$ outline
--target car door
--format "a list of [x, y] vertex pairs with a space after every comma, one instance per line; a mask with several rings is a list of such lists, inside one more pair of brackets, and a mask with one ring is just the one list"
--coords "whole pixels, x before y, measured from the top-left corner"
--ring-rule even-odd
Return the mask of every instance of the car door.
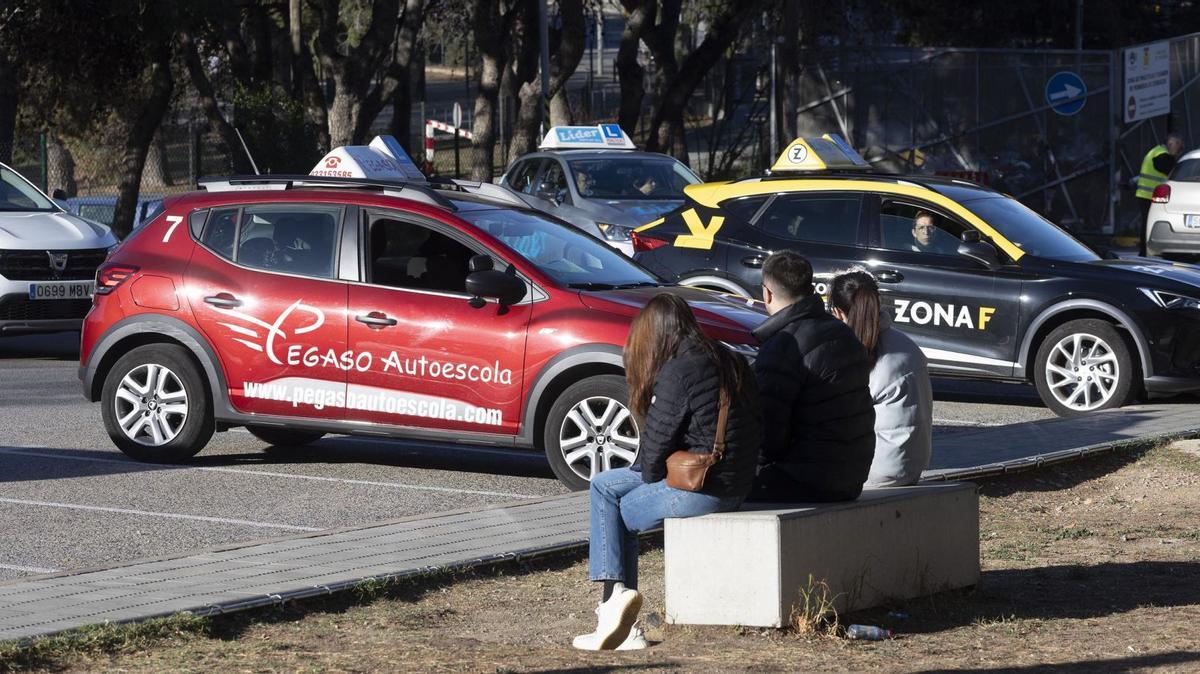
[[346, 317], [347, 283], [336, 279], [338, 243], [345, 209], [340, 205], [277, 203], [211, 209], [186, 272], [187, 293], [196, 323], [216, 352], [228, 382], [230, 402], [238, 412], [330, 419], [342, 419], [346, 377], [347, 322]]
[[493, 300], [478, 302], [464, 291], [471, 257], [486, 254], [499, 263], [499, 259], [451, 225], [396, 211], [365, 211], [361, 225], [365, 279], [349, 290], [349, 342], [356, 354], [371, 354], [369, 366], [357, 367], [349, 372], [348, 417], [358, 421], [445, 431], [516, 435], [521, 413], [526, 334], [531, 314], [528, 294], [524, 302], [503, 307]]
[[897, 327], [914, 339], [926, 354], [933, 369], [946, 373], [1011, 376], [1016, 359], [1021, 287], [1025, 276], [1014, 263], [992, 271], [980, 262], [956, 253], [963, 231], [974, 231], [973, 227], [939, 207], [919, 199], [894, 198], [879, 195], [878, 217], [869, 236], [869, 270], [875, 275]]
[[769, 252], [791, 249], [803, 254], [813, 266], [815, 291], [824, 297], [828, 294], [828, 281], [836, 271], [844, 270], [861, 263], [861, 250], [858, 245], [865, 215], [863, 194], [853, 192], [802, 192], [777, 195], [761, 208], [753, 219], [752, 228], [759, 238], [754, 245], [743, 245], [741, 249], [729, 251], [727, 267], [740, 267], [745, 270], [743, 278], [754, 290], [756, 297], [761, 297], [761, 266]]

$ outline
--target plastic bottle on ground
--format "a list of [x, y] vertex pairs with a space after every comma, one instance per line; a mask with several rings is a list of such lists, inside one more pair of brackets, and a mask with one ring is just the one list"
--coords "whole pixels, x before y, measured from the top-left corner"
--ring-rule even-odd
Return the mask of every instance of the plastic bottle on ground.
[[854, 640], [868, 640], [873, 641], [889, 639], [893, 634], [891, 630], [871, 625], [861, 625], [855, 624], [849, 626], [846, 633], [847, 638]]

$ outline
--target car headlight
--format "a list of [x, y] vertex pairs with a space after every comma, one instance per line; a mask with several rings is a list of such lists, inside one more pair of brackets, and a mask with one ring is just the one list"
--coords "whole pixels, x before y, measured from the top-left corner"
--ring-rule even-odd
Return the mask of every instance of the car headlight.
[[1140, 290], [1161, 307], [1169, 309], [1200, 309], [1200, 299], [1198, 299], [1172, 292], [1160, 290], [1141, 288]]
[[606, 240], [618, 242], [627, 242], [631, 240], [631, 233], [633, 228], [629, 227], [611, 224], [607, 223], [597, 222], [597, 225]]
[[758, 347], [750, 344], [743, 344], [733, 343], [725, 341], [720, 342], [732, 351], [742, 356], [752, 363], [755, 360], [759, 351]]

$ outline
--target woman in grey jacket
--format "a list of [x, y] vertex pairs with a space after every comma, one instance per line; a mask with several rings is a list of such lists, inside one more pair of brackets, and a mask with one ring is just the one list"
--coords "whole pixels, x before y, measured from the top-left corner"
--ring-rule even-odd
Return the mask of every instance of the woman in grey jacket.
[[919, 481], [922, 471], [928, 467], [931, 455], [932, 413], [932, 396], [926, 360], [919, 347], [908, 337], [893, 327], [891, 317], [881, 310], [878, 285], [867, 271], [854, 271], [838, 275], [832, 280], [829, 302], [832, 314], [846, 323], [865, 346], [873, 363], [869, 386], [875, 409], [875, 452], [866, 485], [871, 487], [912, 485]]

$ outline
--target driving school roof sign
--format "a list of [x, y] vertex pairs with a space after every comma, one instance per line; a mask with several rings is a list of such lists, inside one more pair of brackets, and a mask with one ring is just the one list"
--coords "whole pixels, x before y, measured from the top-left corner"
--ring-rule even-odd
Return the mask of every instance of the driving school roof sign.
[[309, 173], [314, 176], [398, 180], [412, 182], [425, 182], [426, 178], [396, 140], [390, 135], [377, 136], [368, 146], [345, 146], [336, 148], [323, 157]]
[[826, 134], [822, 137], [798, 138], [788, 145], [771, 168], [771, 173], [816, 171], [836, 169], [841, 170], [867, 170], [871, 166], [837, 134]]
[[539, 145], [539, 149], [636, 149], [634, 144], [617, 124], [602, 124], [594, 126], [568, 126], [552, 127]]

